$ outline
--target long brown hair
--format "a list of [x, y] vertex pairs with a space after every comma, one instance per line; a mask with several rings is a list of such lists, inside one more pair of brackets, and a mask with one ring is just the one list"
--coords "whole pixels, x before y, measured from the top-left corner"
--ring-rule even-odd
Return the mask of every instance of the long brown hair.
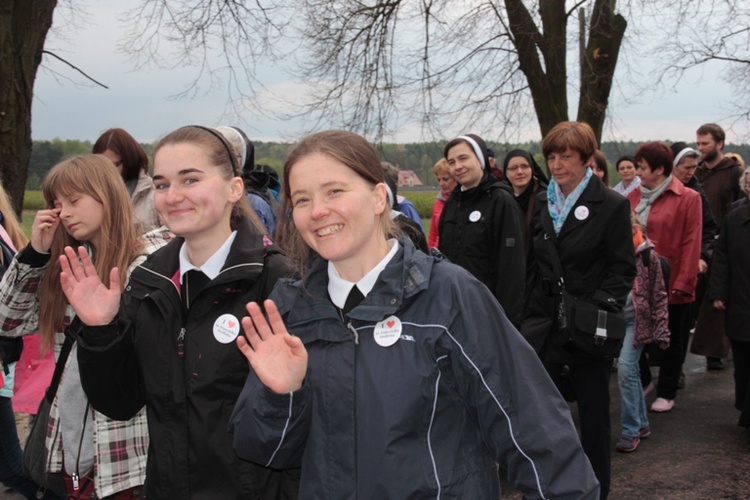
[[[87, 154], [68, 158], [54, 166], [47, 175], [42, 186], [47, 209], [53, 209], [58, 196], [69, 196], [75, 193], [86, 194], [101, 204], [103, 213], [99, 248], [89, 247], [98, 277], [108, 288], [110, 269], [118, 267], [121, 285], [125, 283], [129, 264], [140, 249], [141, 242], [133, 221], [132, 207], [124, 182], [109, 160], [102, 155]], [[76, 248], [85, 242], [75, 240], [60, 224], [56, 229], [50, 250], [50, 264], [43, 276], [39, 291], [39, 330], [41, 334], [43, 350], [54, 344], [55, 332], [62, 330], [68, 302], [61, 290], [59, 258], [67, 245]]]
[[[354, 133], [336, 130], [330, 130], [309, 135], [296, 145], [286, 159], [283, 172], [283, 197], [276, 236], [279, 244], [287, 255], [300, 266], [301, 276], [306, 272], [312, 255], [310, 249], [295, 227], [292, 217], [293, 209], [289, 179], [291, 171], [298, 162], [306, 156], [318, 153], [327, 156], [351, 169], [359, 176], [373, 186], [379, 183], [385, 183], [385, 173], [375, 150], [364, 138]], [[389, 210], [387, 208], [380, 216], [381, 227], [384, 236], [398, 233], [390, 218]]]
[[0, 213], [2, 213], [4, 219], [3, 226], [10, 237], [13, 244], [18, 251], [27, 244], [28, 240], [18, 219], [8, 196], [1, 183], [0, 184]]
[[[154, 157], [161, 148], [168, 145], [185, 144], [192, 144], [202, 149], [211, 164], [219, 169], [226, 181], [238, 176], [235, 170], [235, 158], [231, 156], [235, 154], [230, 145], [219, 131], [198, 126], [187, 126], [178, 129], [168, 134], [158, 141], [154, 149]], [[256, 214], [251, 208], [247, 200], [246, 196], [242, 196], [233, 206], [230, 219], [230, 226], [232, 230], [237, 230], [244, 218], [248, 218], [261, 234], [266, 234], [266, 230]]]
[[110, 150], [120, 156], [122, 163], [122, 178], [127, 182], [138, 178], [141, 171], [148, 174], [148, 158], [147, 154], [141, 145], [126, 131], [120, 128], [113, 128], [107, 130], [98, 138], [93, 147], [92, 152], [96, 154], [103, 154], [105, 151]]

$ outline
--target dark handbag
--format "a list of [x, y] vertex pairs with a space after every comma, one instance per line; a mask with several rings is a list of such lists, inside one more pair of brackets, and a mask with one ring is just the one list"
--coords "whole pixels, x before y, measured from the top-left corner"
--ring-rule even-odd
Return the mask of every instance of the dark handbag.
[[24, 446], [23, 459], [24, 473], [38, 485], [42, 494], [46, 490], [65, 495], [65, 488], [62, 473], [48, 473], [49, 454], [46, 445], [46, 438], [51, 406], [57, 391], [64, 367], [71, 350], [74, 340], [67, 335], [56, 363], [55, 371], [50, 385], [40, 403], [33, 423]]
[[570, 294], [562, 286], [561, 297], [565, 318], [565, 326], [561, 331], [567, 338], [566, 347], [570, 347], [593, 358], [603, 360], [610, 360], [618, 356], [625, 336], [626, 321], [622, 312], [617, 313], [601, 309], [595, 304], [580, 299]]
[[581, 353], [596, 360], [610, 360], [618, 356], [620, 351], [625, 334], [626, 322], [622, 311], [614, 312], [603, 309], [597, 305], [583, 300], [569, 293], [565, 288], [559, 255], [555, 243], [549, 238], [550, 255], [559, 288], [559, 301], [557, 311], [558, 330], [566, 337], [564, 347], [574, 352]]

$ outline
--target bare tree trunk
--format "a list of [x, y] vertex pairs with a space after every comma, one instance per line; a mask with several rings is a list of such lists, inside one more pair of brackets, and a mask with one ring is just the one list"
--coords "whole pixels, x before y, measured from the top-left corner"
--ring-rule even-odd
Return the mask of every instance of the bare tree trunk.
[[41, 61], [45, 38], [52, 23], [54, 10], [58, 0], [0, 0], [0, 176], [2, 183], [12, 200], [15, 210], [20, 216], [23, 204], [23, 198], [32, 144], [31, 135], [31, 108], [33, 96], [33, 87], [37, 70]]
[[[505, 0], [510, 28], [518, 54], [519, 67], [527, 79], [541, 131], [543, 137], [555, 124], [568, 119], [566, 50], [566, 17], [564, 0], [547, 0], [540, 3], [543, 34], [539, 32], [529, 12], [521, 0]], [[540, 52], [544, 60], [540, 60]]]
[[588, 42], [581, 66], [581, 81], [580, 96], [577, 120], [587, 122], [593, 129], [599, 142], [601, 142], [601, 136], [619, 52], [627, 24], [623, 16], [614, 14], [616, 0], [597, 0], [592, 10]]

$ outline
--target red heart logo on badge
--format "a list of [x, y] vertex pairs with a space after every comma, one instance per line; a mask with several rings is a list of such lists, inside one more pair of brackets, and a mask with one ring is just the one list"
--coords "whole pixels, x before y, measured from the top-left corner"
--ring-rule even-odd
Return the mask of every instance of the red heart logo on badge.
[[391, 328], [395, 325], [395, 321], [391, 320], [392, 321], [388, 321], [387, 324], [388, 327]]
[[228, 325], [230, 328], [234, 328], [236, 324], [235, 322], [230, 320], [229, 322], [228, 320]]

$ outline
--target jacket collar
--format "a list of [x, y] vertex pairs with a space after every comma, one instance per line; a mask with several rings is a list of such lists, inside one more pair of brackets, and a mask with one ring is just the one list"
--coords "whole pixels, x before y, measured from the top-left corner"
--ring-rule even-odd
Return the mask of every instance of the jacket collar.
[[[265, 249], [263, 236], [246, 217], [238, 227], [236, 236], [221, 272], [213, 281], [218, 283], [242, 278], [249, 279], [257, 279], [262, 270]], [[179, 268], [179, 252], [185, 238], [177, 237], [165, 246], [154, 253], [140, 266], [150, 272], [144, 273], [136, 273], [145, 281], [150, 281], [146, 276], [158, 275], [170, 281]]]
[[704, 171], [716, 171], [728, 169], [733, 167], [737, 164], [734, 159], [729, 157], [724, 157], [716, 166], [712, 168], [708, 168], [705, 162], [701, 161], [698, 166], [698, 169]]
[[[544, 238], [552, 238], [555, 242], [570, 232], [580, 227], [585, 225], [590, 221], [594, 219], [604, 199], [605, 190], [609, 189], [595, 176], [592, 176], [587, 186], [566, 218], [559, 235], [556, 235], [554, 229], [551, 217], [547, 208], [548, 199], [546, 189], [539, 196], [539, 201], [543, 203], [545, 208], [542, 212], [541, 217], [541, 223], [546, 234]], [[579, 212], [579, 208], [584, 213]]]
[[687, 188], [686, 189], [685, 185], [680, 181], [674, 175], [671, 182], [669, 186], [665, 189], [672, 192], [678, 196], [682, 196]]
[[[408, 239], [399, 239], [400, 247], [398, 251], [380, 275], [373, 288], [362, 303], [349, 313], [349, 318], [366, 321], [379, 321], [397, 312], [405, 300], [417, 294], [428, 286], [435, 258], [418, 251]], [[287, 321], [290, 326], [298, 325], [326, 318], [340, 319], [339, 313], [328, 297], [327, 288], [328, 277], [327, 272], [327, 261], [318, 257], [313, 263], [306, 277], [302, 280], [294, 282], [285, 281], [273, 296], [282, 315], [288, 314]]]

